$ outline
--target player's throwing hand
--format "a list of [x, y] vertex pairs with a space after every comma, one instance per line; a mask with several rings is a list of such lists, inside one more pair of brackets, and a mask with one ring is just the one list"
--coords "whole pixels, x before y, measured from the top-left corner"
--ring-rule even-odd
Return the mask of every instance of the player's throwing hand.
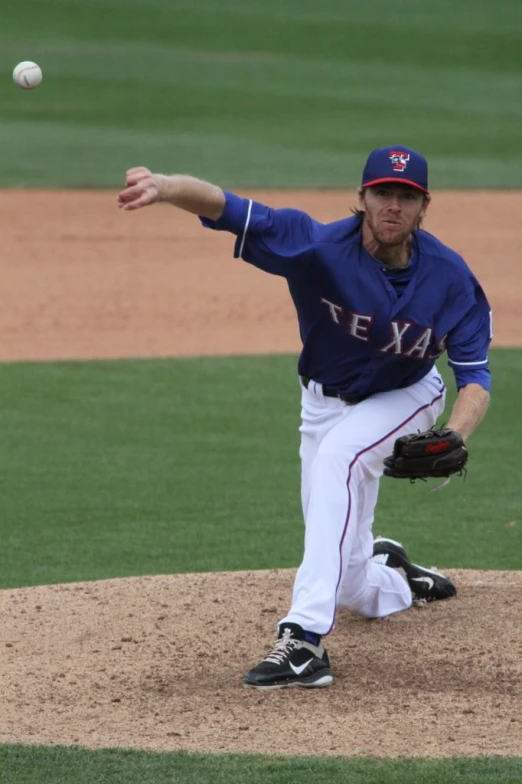
[[127, 171], [126, 176], [126, 188], [118, 194], [118, 206], [126, 210], [135, 210], [152, 204], [161, 200], [160, 181], [161, 175], [156, 174], [152, 174], [150, 170], [145, 167], [136, 167]]

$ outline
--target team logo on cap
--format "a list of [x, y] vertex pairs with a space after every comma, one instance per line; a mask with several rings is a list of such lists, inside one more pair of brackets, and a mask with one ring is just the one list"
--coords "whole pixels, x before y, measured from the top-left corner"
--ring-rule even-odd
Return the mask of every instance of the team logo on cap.
[[393, 171], [403, 172], [406, 168], [410, 157], [409, 153], [404, 152], [400, 151], [393, 151], [389, 153], [389, 157], [393, 165]]

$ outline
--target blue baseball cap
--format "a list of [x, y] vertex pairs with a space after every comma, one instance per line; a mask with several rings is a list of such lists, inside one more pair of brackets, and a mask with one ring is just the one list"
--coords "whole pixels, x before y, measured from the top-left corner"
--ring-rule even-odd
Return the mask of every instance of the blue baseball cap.
[[396, 145], [376, 149], [371, 152], [364, 168], [362, 178], [362, 188], [386, 182], [397, 182], [417, 188], [425, 193], [429, 193], [428, 186], [428, 167], [427, 160], [418, 152], [400, 145]]

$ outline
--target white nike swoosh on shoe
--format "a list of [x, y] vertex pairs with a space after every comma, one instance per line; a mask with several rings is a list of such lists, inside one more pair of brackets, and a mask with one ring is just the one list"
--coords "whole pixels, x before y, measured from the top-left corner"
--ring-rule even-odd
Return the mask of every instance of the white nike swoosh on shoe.
[[386, 565], [389, 558], [389, 554], [387, 553], [381, 553], [383, 554], [378, 554], [371, 557], [370, 560], [374, 563], [382, 565]]
[[307, 661], [303, 664], [298, 666], [294, 666], [291, 662], [290, 666], [293, 671], [296, 675], [300, 675], [313, 660], [313, 657]]
[[421, 577], [419, 578], [412, 578], [411, 577], [412, 581], [423, 582], [427, 583], [428, 587], [429, 590], [433, 589], [434, 585], [434, 581], [432, 578], [428, 577]]

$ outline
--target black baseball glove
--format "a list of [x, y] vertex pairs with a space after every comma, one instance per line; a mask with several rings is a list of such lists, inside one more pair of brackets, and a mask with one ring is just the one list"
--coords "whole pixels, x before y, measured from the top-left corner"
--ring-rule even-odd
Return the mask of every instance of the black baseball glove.
[[468, 459], [468, 451], [460, 434], [450, 429], [432, 429], [425, 432], [403, 436], [397, 439], [394, 445], [393, 454], [384, 460], [384, 474], [393, 478], [424, 479], [431, 477], [449, 477], [454, 474], [461, 474], [465, 472], [465, 466]]

